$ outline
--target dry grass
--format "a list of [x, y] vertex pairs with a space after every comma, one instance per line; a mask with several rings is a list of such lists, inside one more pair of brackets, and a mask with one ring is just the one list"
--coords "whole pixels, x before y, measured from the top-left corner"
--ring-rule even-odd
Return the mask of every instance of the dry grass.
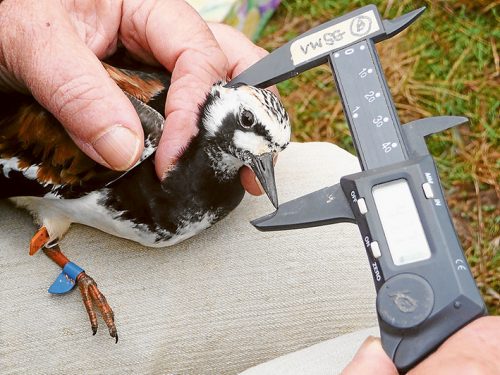
[[[498, 12], [500, 1], [480, 0], [455, 0], [404, 1], [383, 0], [375, 2], [384, 17], [392, 18], [424, 4], [429, 8], [418, 21], [402, 34], [377, 45], [386, 76], [402, 123], [425, 117], [451, 114], [468, 116], [472, 124], [430, 137], [428, 145], [436, 160], [457, 231], [477, 282], [492, 314], [500, 313], [500, 146], [499, 108], [500, 72], [497, 42], [500, 33], [498, 29]], [[294, 122], [294, 139], [301, 141], [324, 141], [333, 142], [354, 151], [328, 66], [322, 66], [279, 85], [283, 100]], [[361, 6], [368, 5], [369, 1], [328, 0], [316, 3], [303, 0], [285, 1], [271, 21], [260, 44], [269, 50], [275, 49], [294, 37], [314, 26]]]

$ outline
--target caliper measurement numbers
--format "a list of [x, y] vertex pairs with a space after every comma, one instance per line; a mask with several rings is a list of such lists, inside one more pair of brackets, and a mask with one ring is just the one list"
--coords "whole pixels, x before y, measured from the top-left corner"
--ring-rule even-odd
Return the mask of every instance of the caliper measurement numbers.
[[400, 138], [398, 131], [397, 115], [391, 101], [391, 97], [384, 82], [383, 72], [378, 68], [376, 52], [373, 47], [364, 40], [358, 43], [333, 53], [331, 63], [335, 72], [336, 79], [339, 84], [339, 92], [343, 99], [344, 108], [348, 114], [349, 125], [362, 151], [363, 168], [373, 168], [404, 160], [405, 156], [400, 143]]
[[375, 101], [375, 100], [381, 96], [381, 94], [380, 92], [376, 92], [372, 90], [365, 94], [364, 97], [369, 103], [371, 103]]
[[381, 116], [383, 115], [377, 115], [372, 121], [373, 124], [378, 128], [382, 126], [383, 124], [388, 122], [389, 120], [389, 118], [387, 117]]

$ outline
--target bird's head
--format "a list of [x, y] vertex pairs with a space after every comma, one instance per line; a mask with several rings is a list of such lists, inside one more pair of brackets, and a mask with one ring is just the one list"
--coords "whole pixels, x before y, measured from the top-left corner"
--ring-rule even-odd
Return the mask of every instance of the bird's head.
[[289, 117], [277, 96], [270, 91], [249, 86], [241, 86], [233, 88], [225, 88], [222, 83], [217, 83], [212, 88], [202, 109], [200, 129], [205, 135], [207, 153], [215, 170], [222, 178], [229, 176], [234, 177], [241, 166], [246, 165], [252, 169], [272, 203], [277, 207], [277, 195], [274, 175], [273, 158], [289, 144], [291, 132]]

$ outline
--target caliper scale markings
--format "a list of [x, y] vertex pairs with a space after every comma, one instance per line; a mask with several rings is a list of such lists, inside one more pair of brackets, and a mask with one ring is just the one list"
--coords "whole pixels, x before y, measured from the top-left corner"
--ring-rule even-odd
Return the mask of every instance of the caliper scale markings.
[[344, 111], [352, 134], [355, 139], [355, 145], [364, 170], [385, 166], [399, 161], [403, 161], [407, 159], [402, 140], [399, 121], [392, 102], [391, 96], [379, 64], [374, 45], [368, 41], [364, 40], [334, 53], [330, 55], [330, 62], [334, 71], [338, 90], [343, 100]]

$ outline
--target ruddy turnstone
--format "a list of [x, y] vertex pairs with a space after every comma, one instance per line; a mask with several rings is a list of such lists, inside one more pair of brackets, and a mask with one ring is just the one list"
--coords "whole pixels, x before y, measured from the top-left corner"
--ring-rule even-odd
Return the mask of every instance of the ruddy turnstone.
[[169, 246], [191, 237], [224, 217], [239, 204], [244, 194], [237, 172], [245, 164], [253, 170], [272, 203], [277, 207], [277, 198], [274, 178], [273, 157], [288, 145], [290, 138], [290, 127], [288, 115], [277, 97], [269, 91], [247, 86], [227, 89], [221, 82], [214, 85], [200, 109], [199, 130], [167, 176], [160, 182], [157, 177], [152, 156], [160, 138], [164, 119], [162, 115], [170, 82], [169, 75], [162, 73], [120, 69], [105, 64], [108, 74], [128, 96], [139, 115], [145, 133], [145, 148], [138, 164], [127, 172], [112, 171], [96, 163], [78, 149], [59, 122], [30, 96], [17, 93], [0, 93], [0, 198], [10, 198], [18, 205], [29, 210], [41, 227], [30, 242], [30, 255], [41, 249], [64, 270], [49, 291], [57, 293], [67, 292], [77, 283], [95, 335], [97, 328], [96, 310], [100, 311], [112, 337], [118, 339], [113, 312], [94, 280], [75, 264], [69, 261], [60, 250], [58, 242], [73, 222], [97, 228], [110, 234], [132, 240], [150, 247]]

